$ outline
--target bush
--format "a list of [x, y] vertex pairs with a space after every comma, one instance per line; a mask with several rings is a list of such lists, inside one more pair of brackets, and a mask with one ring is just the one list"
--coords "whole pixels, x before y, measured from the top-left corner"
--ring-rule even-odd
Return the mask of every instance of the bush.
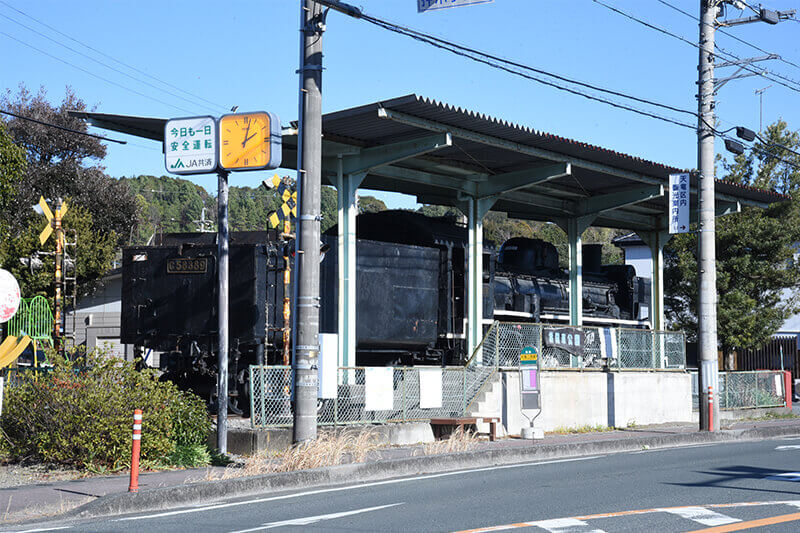
[[92, 469], [119, 469], [130, 464], [133, 411], [136, 407], [143, 410], [141, 449], [142, 464], [162, 464], [172, 455], [177, 446], [204, 445], [211, 426], [204, 402], [196, 395], [179, 390], [172, 382], [159, 382], [156, 370], [136, 370], [134, 364], [110, 357], [101, 352], [94, 352], [75, 362], [55, 355], [50, 358], [53, 363], [52, 371], [46, 374], [29, 372], [19, 378], [14, 386], [6, 390], [2, 419], [3, 449], [11, 460], [29, 459]]

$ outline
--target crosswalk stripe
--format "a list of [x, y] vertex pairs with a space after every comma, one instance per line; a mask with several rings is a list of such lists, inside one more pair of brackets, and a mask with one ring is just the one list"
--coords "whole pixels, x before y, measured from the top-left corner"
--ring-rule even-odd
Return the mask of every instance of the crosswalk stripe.
[[563, 518], [559, 519], [555, 519], [532, 522], [529, 522], [528, 525], [538, 527], [552, 533], [605, 533], [603, 530], [591, 528], [586, 522], [572, 518]]
[[734, 518], [711, 510], [703, 507], [683, 507], [685, 508], [665, 509], [665, 511], [702, 524], [708, 526], [715, 526], [729, 524], [742, 521], [740, 519]]

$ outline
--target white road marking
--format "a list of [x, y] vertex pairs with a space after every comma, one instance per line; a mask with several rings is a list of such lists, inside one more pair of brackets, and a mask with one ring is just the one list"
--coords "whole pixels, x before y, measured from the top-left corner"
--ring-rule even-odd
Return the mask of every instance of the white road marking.
[[264, 524], [259, 527], [235, 531], [230, 533], [247, 533], [285, 526], [301, 526], [313, 524], [325, 520], [330, 520], [347, 516], [355, 515], [396, 506], [404, 503], [399, 503], [342, 512], [328, 514], [294, 519]]
[[702, 524], [708, 526], [716, 526], [739, 522], [742, 520], [721, 514], [703, 507], [682, 507], [684, 508], [668, 509], [664, 511]]
[[800, 445], [782, 445], [784, 446], [779, 446], [774, 449], [777, 450], [781, 450], [779, 451], [789, 450], [800, 449]]
[[10, 532], [8, 533], [38, 533], [41, 531], [57, 531], [60, 529], [70, 529], [72, 526], [59, 526], [55, 527], [44, 527], [36, 529], [26, 529], [22, 531], [18, 531]]
[[527, 525], [538, 527], [546, 530], [552, 533], [606, 533], [602, 530], [598, 529], [590, 529], [590, 526], [586, 522], [571, 518], [561, 518], [559, 519], [555, 519], [532, 522], [527, 523]]
[[764, 479], [772, 480], [785, 481], [796, 482], [800, 481], [800, 472], [787, 472], [768, 476]]
[[515, 468], [521, 468], [541, 465], [597, 459], [603, 457], [603, 455], [545, 461], [487, 467], [470, 470], [462, 470], [437, 474], [423, 475], [407, 478], [402, 478], [347, 486], [313, 490], [299, 493], [235, 502], [190, 508], [146, 515], [128, 517], [117, 519], [117, 521], [127, 521], [148, 519], [214, 510], [219, 509], [288, 499], [320, 494], [401, 483], [467, 474], [479, 472]]

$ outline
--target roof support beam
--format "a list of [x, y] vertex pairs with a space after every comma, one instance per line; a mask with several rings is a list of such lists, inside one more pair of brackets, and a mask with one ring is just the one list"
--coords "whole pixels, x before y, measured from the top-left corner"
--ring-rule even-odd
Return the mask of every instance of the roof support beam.
[[[450, 132], [453, 136], [483, 144], [540, 158], [569, 163], [576, 167], [599, 172], [639, 182], [657, 185], [665, 183], [665, 179], [646, 175], [587, 160], [534, 147], [457, 127], [436, 122], [386, 108], [379, 108], [377, 117], [431, 131]], [[738, 201], [733, 197], [720, 193], [716, 193], [716, 198], [728, 201]], [[756, 201], [745, 201], [749, 205], [765, 208], [768, 204]], [[692, 187], [691, 191], [696, 192], [696, 187]]]
[[486, 197], [502, 193], [506, 193], [532, 185], [542, 183], [571, 174], [571, 165], [568, 163], [560, 163], [543, 166], [502, 174], [490, 176], [489, 181], [478, 184], [478, 196], [482, 197]]
[[444, 132], [439, 134], [417, 139], [363, 149], [356, 154], [343, 154], [343, 165], [342, 170], [343, 174], [355, 174], [367, 171], [374, 168], [398, 162], [410, 158], [418, 156], [452, 145], [452, 139], [449, 133]]
[[[741, 212], [741, 202], [724, 202], [716, 201], [715, 216], [719, 217], [727, 215]], [[698, 223], [698, 210], [693, 208], [690, 212], [690, 223]]]
[[428, 172], [388, 165], [371, 169], [370, 174], [391, 178], [403, 181], [436, 186], [456, 191], [464, 192], [473, 195], [477, 192], [472, 182], [466, 182], [463, 180], [439, 174], [435, 174]]
[[626, 191], [587, 198], [578, 202], [578, 210], [580, 215], [596, 214], [606, 211], [617, 209], [630, 205], [650, 200], [664, 196], [664, 186], [659, 184], [636, 187]]

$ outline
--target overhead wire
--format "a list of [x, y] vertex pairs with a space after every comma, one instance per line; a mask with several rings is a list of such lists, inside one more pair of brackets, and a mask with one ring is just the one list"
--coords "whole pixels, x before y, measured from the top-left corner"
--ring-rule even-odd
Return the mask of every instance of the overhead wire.
[[123, 141], [81, 131], [51, 123], [46, 122], [9, 111], [0, 109], [0, 114], [14, 117], [18, 119], [28, 121], [56, 129], [76, 134], [121, 144], [127, 144], [127, 141]]
[[203, 105], [191, 100], [176, 93], [158, 86], [145, 80], [139, 78], [101, 61], [46, 35], [43, 33], [12, 18], [0, 13], [0, 16], [50, 41], [72, 52], [90, 60], [102, 66], [140, 83], [184, 101], [194, 106]]
[[360, 18], [372, 24], [392, 32], [400, 34], [483, 64], [550, 87], [618, 108], [694, 130], [695, 126], [684, 122], [591, 94], [519, 71], [526, 70], [599, 91], [644, 103], [697, 117], [694, 112], [636, 97], [618, 91], [614, 91], [568, 78], [513, 61], [508, 60], [428, 34], [421, 32], [362, 13]]
[[22, 40], [8, 34], [0, 30], [0, 34], [51, 58], [68, 65], [91, 76], [135, 94], [159, 103], [191, 114], [193, 111], [187, 109], [164, 101], [131, 88], [99, 75], [43, 50]]
[[[654, 30], [679, 40], [697, 49], [701, 48], [699, 44], [663, 28], [655, 25], [599, 0], [592, 0], [593, 2], [627, 18]], [[759, 69], [750, 65], [744, 64], [741, 68], [753, 74], [774, 82], [796, 92], [800, 92], [800, 82], [773, 72], [768, 69]], [[742, 58], [717, 46], [720, 55], [734, 61], [742, 61]], [[795, 84], [795, 86], [790, 85], [783, 80]], [[768, 76], [767, 73], [778, 78]]]
[[4, 5], [8, 8], [52, 31], [114, 62], [162, 84], [220, 109], [228, 110], [216, 102], [214, 102], [186, 90], [178, 86], [150, 74], [134, 66], [124, 62], [84, 42], [77, 39], [34, 17], [3, 0], [0, 0], [0, 4]]
[[[739, 42], [768, 55], [773, 54], [760, 47], [730, 32], [717, 27], [715, 31], [717, 31]], [[700, 19], [696, 16], [680, 8], [665, 0], [656, 0], [660, 3], [700, 23]], [[800, 64], [787, 60], [778, 54], [774, 54], [778, 56], [777, 60], [794, 67], [800, 69]], [[800, 20], [794, 19], [783, 19], [798, 22], [800, 22]]]

